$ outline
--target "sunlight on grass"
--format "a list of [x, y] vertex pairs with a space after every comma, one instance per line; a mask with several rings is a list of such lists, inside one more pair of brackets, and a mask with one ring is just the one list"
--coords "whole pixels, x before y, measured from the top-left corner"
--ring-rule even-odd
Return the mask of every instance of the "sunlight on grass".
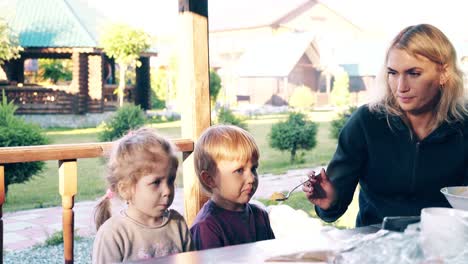
[[57, 135], [70, 135], [85, 134], [89, 134], [98, 133], [102, 131], [104, 129], [100, 128], [87, 128], [79, 129], [59, 128], [52, 128], [54, 129], [49, 129], [46, 133], [46, 135], [52, 135], [50, 136]]

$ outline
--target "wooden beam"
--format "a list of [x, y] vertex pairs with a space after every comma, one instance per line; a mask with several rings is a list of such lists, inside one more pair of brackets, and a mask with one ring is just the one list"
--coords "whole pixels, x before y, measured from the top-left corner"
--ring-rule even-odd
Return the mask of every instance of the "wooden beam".
[[179, 13], [187, 13], [189, 12], [196, 15], [204, 17], [207, 19], [208, 17], [208, 1], [206, 0], [179, 0]]
[[[21, 147], [4, 147], [0, 148], [0, 164], [23, 162], [55, 160], [64, 160], [84, 158], [93, 158], [107, 155], [112, 147], [113, 142], [105, 142], [101, 143], [87, 143], [79, 144], [45, 145]], [[193, 151], [193, 141], [189, 139], [176, 139], [172, 140], [181, 152], [188, 152]]]
[[5, 201], [5, 190], [4, 171], [4, 166], [2, 165], [0, 165], [0, 250], [1, 248], [0, 257], [0, 263], [3, 263], [3, 240], [4, 236], [3, 219], [3, 210], [2, 208]]
[[[208, 45], [208, 15], [207, 0], [179, 0], [179, 25], [181, 26], [179, 38], [180, 43], [179, 76], [179, 91], [183, 91], [182, 106], [182, 137], [191, 139], [195, 142], [204, 130], [209, 127], [211, 122], [210, 117], [209, 78]], [[184, 152], [183, 172], [185, 216], [189, 227], [191, 225], [201, 207], [207, 198], [203, 193], [199, 182], [194, 170], [193, 154]]]
[[70, 264], [74, 262], [74, 256], [73, 252], [74, 246], [74, 214], [73, 210], [74, 204], [74, 198], [77, 193], [77, 160], [59, 160], [59, 192], [62, 198], [62, 215], [63, 232], [64, 248], [64, 264]]

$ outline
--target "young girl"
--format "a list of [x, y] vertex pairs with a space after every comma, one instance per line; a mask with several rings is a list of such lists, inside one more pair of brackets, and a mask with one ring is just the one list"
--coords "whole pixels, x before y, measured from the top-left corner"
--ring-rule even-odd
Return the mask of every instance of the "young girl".
[[[108, 174], [106, 178], [109, 186], [108, 192], [102, 201], [97, 205], [95, 219], [98, 231], [93, 246], [93, 263], [109, 263], [141, 260], [192, 250], [190, 233], [184, 219], [177, 211], [168, 209], [174, 198], [174, 184], [178, 163], [173, 146], [169, 141], [158, 135], [152, 129], [142, 128], [125, 136], [116, 142], [111, 153], [108, 165]], [[128, 207], [117, 215], [111, 216], [109, 199], [116, 195], [127, 203]]]
[[205, 249], [265, 240], [276, 238], [271, 228], [267, 212], [255, 205], [249, 203], [257, 188], [258, 184], [257, 170], [259, 155], [259, 150], [252, 136], [244, 130], [235, 126], [223, 125], [209, 127], [201, 136], [196, 144], [194, 152], [195, 168], [197, 174], [204, 189], [211, 194], [211, 198], [203, 207], [198, 214], [193, 225], [190, 229], [196, 249]]

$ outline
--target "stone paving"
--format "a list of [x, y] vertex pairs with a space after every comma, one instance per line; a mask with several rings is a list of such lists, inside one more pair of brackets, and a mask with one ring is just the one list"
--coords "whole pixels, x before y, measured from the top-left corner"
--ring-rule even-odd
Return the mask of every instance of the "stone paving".
[[[55, 232], [62, 230], [62, 207], [52, 207], [50, 208], [28, 210], [11, 213], [5, 213], [3, 217], [4, 234], [3, 243], [4, 250], [20, 250], [35, 245], [43, 243], [47, 238]], [[264, 198], [269, 198], [273, 192], [287, 191], [306, 179], [306, 173], [311, 169], [304, 169], [300, 170], [293, 170], [283, 175], [263, 175], [259, 177], [259, 187], [253, 199]], [[75, 229], [80, 236], [93, 236], [95, 233], [95, 226], [93, 220], [94, 208], [98, 201], [76, 202], [74, 207], [75, 219]], [[183, 213], [184, 209], [183, 200], [183, 191], [180, 187], [176, 189], [175, 199], [171, 208]], [[113, 202], [113, 212], [118, 211], [122, 208], [122, 204], [118, 202]], [[318, 172], [320, 168], [313, 169]], [[299, 187], [296, 191], [301, 191]]]

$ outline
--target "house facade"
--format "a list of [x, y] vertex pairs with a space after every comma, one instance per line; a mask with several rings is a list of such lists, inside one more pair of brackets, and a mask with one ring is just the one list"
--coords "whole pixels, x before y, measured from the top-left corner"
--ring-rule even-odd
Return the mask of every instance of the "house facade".
[[[294, 91], [295, 87], [305, 85], [315, 92], [329, 94], [331, 87], [331, 79], [334, 69], [339, 66], [338, 58], [335, 57], [336, 50], [345, 47], [345, 43], [357, 40], [365, 34], [361, 29], [348, 20], [318, 1], [312, 0], [296, 0], [284, 1], [278, 0], [234, 1], [221, 0], [210, 3], [210, 35], [210, 65], [217, 69], [222, 79], [224, 89], [221, 93], [225, 104], [235, 104], [241, 99], [253, 104], [285, 104]], [[320, 91], [319, 86], [326, 86], [325, 91]]]

